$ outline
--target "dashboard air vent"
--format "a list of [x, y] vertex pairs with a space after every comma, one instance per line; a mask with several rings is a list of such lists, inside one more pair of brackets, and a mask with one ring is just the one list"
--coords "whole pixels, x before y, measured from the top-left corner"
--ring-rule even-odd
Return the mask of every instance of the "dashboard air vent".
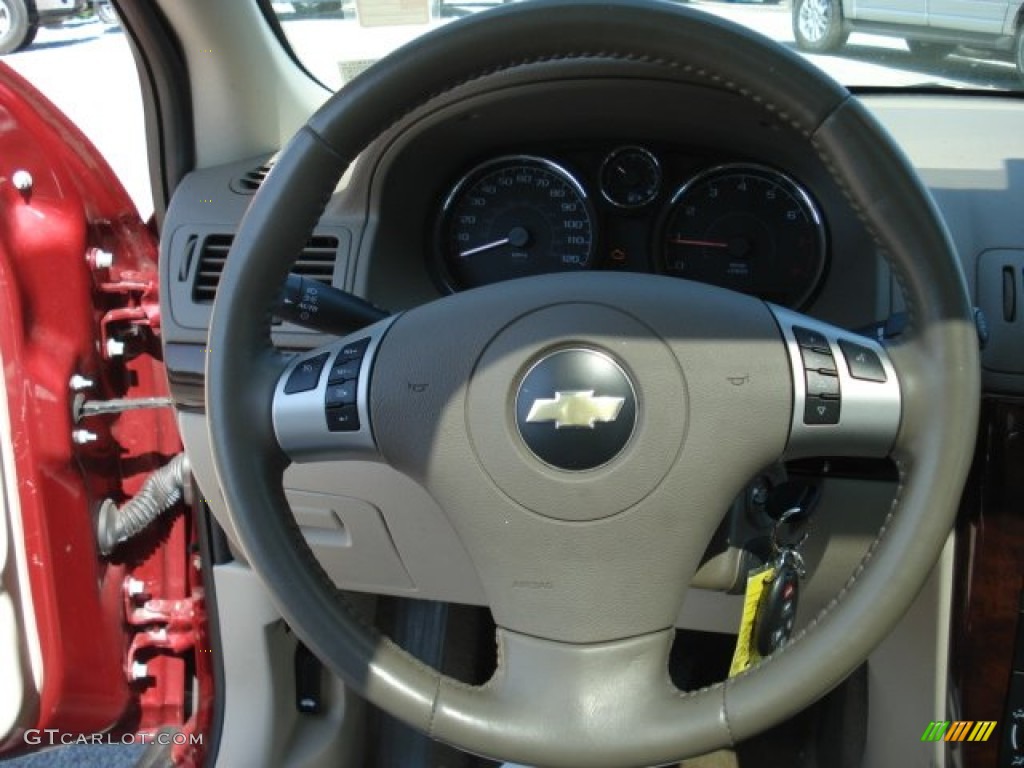
[[217, 286], [226, 261], [227, 255], [233, 240], [233, 235], [225, 234], [210, 234], [204, 239], [200, 249], [198, 266], [196, 271], [192, 289], [193, 300], [197, 303], [213, 303]]
[[249, 170], [234, 180], [231, 186], [237, 192], [250, 195], [255, 193], [260, 187], [276, 161], [272, 158], [266, 162]]
[[[192, 287], [193, 302], [207, 304], [213, 302], [219, 282], [234, 235], [226, 234], [209, 234], [205, 238], [200, 249], [198, 265]], [[339, 242], [338, 237], [331, 235], [312, 235], [292, 268], [292, 272], [330, 285], [332, 281]]]
[[332, 281], [339, 242], [337, 237], [326, 235], [313, 235], [309, 240], [293, 266], [291, 271], [302, 276], [314, 279], [329, 285]]

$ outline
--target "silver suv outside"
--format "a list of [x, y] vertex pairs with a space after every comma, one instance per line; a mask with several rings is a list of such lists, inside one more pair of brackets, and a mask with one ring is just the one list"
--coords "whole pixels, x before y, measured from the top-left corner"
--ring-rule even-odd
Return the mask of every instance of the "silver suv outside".
[[33, 40], [39, 27], [55, 25], [80, 14], [89, 8], [91, 0], [0, 0], [0, 55], [13, 52], [28, 46]]
[[1020, 75], [1024, 78], [1024, 37], [1022, 11], [1023, 0], [793, 0], [792, 11], [793, 32], [798, 47], [809, 52], [828, 52], [838, 50], [854, 30], [905, 38], [910, 52], [923, 58], [940, 59], [960, 46], [990, 56], [1011, 56]]

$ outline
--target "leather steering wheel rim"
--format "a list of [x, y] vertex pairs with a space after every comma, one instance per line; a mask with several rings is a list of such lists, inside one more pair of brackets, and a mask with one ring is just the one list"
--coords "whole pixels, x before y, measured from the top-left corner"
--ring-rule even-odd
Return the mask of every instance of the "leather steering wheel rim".
[[[948, 536], [971, 459], [979, 398], [977, 341], [965, 285], [951, 241], [931, 200], [900, 150], [851, 95], [801, 58], [740, 27], [690, 9], [633, 0], [553, 0], [505, 7], [458, 21], [425, 36], [378, 63], [331, 98], [289, 142], [245, 216], [223, 273], [211, 323], [206, 385], [210, 434], [218, 476], [242, 549], [289, 624], [333, 671], [379, 707], [434, 736], [470, 751], [535, 764], [605, 766], [650, 765], [699, 754], [749, 737], [818, 699], [857, 666], [903, 614], [926, 579]], [[801, 133], [839, 183], [891, 265], [904, 290], [910, 322], [904, 340], [889, 350], [904, 393], [902, 419], [892, 454], [901, 472], [895, 504], [863, 563], [825, 611], [791, 643], [748, 672], [699, 692], [667, 694], [661, 706], [645, 711], [643, 720], [605, 713], [598, 720], [609, 733], [565, 732], [539, 721], [552, 715], [525, 690], [517, 701], [538, 715], [510, 723], [507, 711], [487, 705], [485, 689], [470, 688], [423, 665], [367, 626], [348, 606], [307, 548], [288, 510], [280, 478], [288, 461], [277, 445], [268, 409], [283, 364], [269, 337], [274, 298], [291, 264], [280, 254], [298, 254], [346, 167], [369, 143], [409, 111], [463, 83], [522, 64], [587, 56], [648, 62], [660, 66], [668, 78], [736, 92], [763, 105]], [[666, 636], [621, 642], [613, 650], [595, 651], [605, 671], [665, 651]], [[667, 677], [652, 672], [605, 686], [627, 709], [644, 688], [670, 688]], [[514, 657], [499, 634], [499, 676], [534, 660]], [[587, 667], [589, 657], [581, 653], [565, 662]]]

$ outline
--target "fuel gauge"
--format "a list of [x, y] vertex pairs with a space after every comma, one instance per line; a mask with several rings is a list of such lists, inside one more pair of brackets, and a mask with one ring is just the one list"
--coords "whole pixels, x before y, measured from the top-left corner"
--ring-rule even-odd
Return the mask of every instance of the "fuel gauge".
[[653, 154], [639, 146], [625, 146], [612, 151], [603, 162], [600, 173], [600, 189], [606, 200], [618, 207], [628, 209], [640, 208], [655, 200], [660, 190], [662, 179], [660, 164]]

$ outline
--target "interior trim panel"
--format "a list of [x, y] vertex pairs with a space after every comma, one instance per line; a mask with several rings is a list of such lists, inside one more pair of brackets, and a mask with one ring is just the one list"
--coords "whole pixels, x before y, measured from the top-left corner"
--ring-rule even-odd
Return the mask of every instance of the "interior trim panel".
[[[459, 87], [406, 117], [363, 153], [328, 203], [313, 237], [328, 254], [329, 267], [310, 262], [318, 278], [396, 312], [436, 299], [456, 287], [443, 268], [446, 244], [466, 234], [468, 244], [454, 258], [506, 258], [497, 275], [511, 277], [530, 259], [530, 242], [564, 242], [576, 233], [578, 213], [547, 192], [559, 179], [542, 173], [485, 178], [477, 170], [500, 158], [544, 158], [565, 171], [587, 196], [590, 236], [586, 258], [565, 258], [558, 269], [665, 271], [658, 259], [668, 216], [683, 187], [711, 169], [734, 164], [772, 169], [799, 183], [820, 214], [825, 252], [823, 266], [797, 307], [819, 321], [873, 336], [903, 306], [898, 286], [859, 218], [803, 138], [774, 115], [731, 93], [666, 81], [639, 63], [593, 60], [532, 65]], [[985, 390], [991, 394], [1024, 395], [1024, 162], [1024, 103], [1004, 98], [873, 93], [860, 98], [893, 133], [931, 191], [957, 246], [974, 300], [988, 320], [990, 339], [983, 356]], [[286, 475], [286, 490], [306, 511], [300, 523], [323, 562], [338, 562], [337, 548], [365, 546], [380, 555], [369, 578], [342, 568], [328, 568], [340, 586], [477, 604], [484, 598], [471, 561], [435, 502], [409, 480], [373, 462], [349, 462], [346, 472], [327, 464], [294, 465]], [[274, 159], [270, 154], [189, 173], [168, 210], [161, 255], [165, 355], [185, 442], [192, 456], [211, 456], [202, 402], [210, 287], [200, 283], [207, 265], [229, 257], [230, 239]], [[697, 261], [720, 249], [727, 264], [704, 272], [761, 296], [750, 256], [780, 242], [777, 221], [753, 211], [733, 189], [739, 211], [715, 212], [716, 220], [733, 216], [737, 228], [695, 230], [685, 259]], [[840, 567], [824, 566], [809, 591], [820, 605], [843, 584], [870, 541], [863, 522], [848, 513], [828, 527], [829, 546], [844, 552]], [[463, 230], [451, 220], [452, 198], [469, 184], [470, 192], [456, 216], [476, 216], [471, 208], [506, 180], [519, 197], [501, 202], [522, 206], [521, 222], [500, 219], [498, 204], [485, 211], [491, 229]], [[891, 496], [892, 481], [837, 479], [851, 496], [850, 504], [832, 501], [848, 511]], [[298, 353], [328, 344], [333, 338], [285, 323], [271, 328], [277, 346]], [[638, 148], [655, 162], [625, 169], [609, 195], [608, 160], [627, 148]], [[708, 558], [707, 585], [721, 587], [741, 571], [739, 560]], [[232, 524], [217, 495], [206, 500], [232, 539]], [[974, 134], [981, 113], [988, 132], [983, 138]], [[789, 253], [778, 253], [778, 263], [793, 269]], [[210, 469], [200, 486], [217, 488]], [[213, 462], [196, 459], [197, 474]], [[541, 188], [544, 204], [529, 201]]]

